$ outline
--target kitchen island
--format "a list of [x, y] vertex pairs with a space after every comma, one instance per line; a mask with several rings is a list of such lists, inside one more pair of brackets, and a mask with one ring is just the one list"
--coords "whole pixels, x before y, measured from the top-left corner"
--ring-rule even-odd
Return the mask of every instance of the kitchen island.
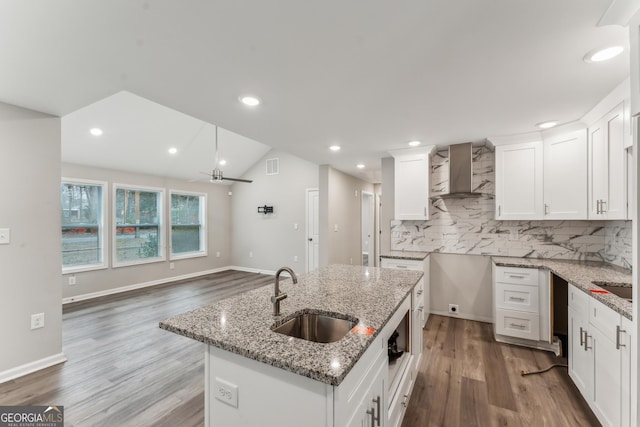
[[[411, 338], [419, 329], [414, 327], [419, 316], [416, 312], [412, 291], [422, 276], [421, 272], [338, 265], [331, 265], [301, 276], [297, 285], [288, 280], [281, 283], [281, 289], [289, 296], [281, 302], [281, 316], [274, 316], [270, 298], [275, 290], [270, 286], [252, 291], [168, 319], [160, 323], [161, 328], [205, 343], [205, 425], [215, 426], [270, 425], [306, 425], [310, 426], [361, 425], [358, 421], [387, 425], [399, 425], [415, 378], [414, 374], [422, 349], [410, 347]], [[358, 325], [340, 340], [330, 343], [313, 342], [277, 333], [271, 330], [302, 312], [324, 314], [354, 321]], [[404, 348], [403, 363], [389, 363], [387, 356], [387, 341], [396, 330], [400, 331], [400, 346]]]

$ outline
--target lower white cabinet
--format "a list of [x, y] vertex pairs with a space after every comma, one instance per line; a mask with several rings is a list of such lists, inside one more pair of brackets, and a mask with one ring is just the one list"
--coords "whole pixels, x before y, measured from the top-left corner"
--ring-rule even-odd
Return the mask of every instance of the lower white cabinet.
[[381, 268], [391, 268], [418, 271], [423, 271], [425, 274], [414, 290], [417, 308], [420, 310], [421, 325], [423, 329], [428, 319], [430, 312], [430, 260], [429, 255], [423, 260], [392, 258], [381, 256]]
[[569, 375], [603, 426], [630, 426], [631, 407], [630, 403], [630, 380], [631, 322], [605, 305], [573, 286], [569, 284]]

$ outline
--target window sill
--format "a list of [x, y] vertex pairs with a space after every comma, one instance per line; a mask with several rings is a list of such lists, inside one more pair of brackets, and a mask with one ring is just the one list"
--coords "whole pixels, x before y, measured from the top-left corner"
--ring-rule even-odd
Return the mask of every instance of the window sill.
[[170, 256], [170, 261], [186, 259], [203, 257], [207, 257], [208, 255], [209, 254], [205, 251], [201, 251], [203, 252], [193, 252], [177, 254], [171, 254]]
[[104, 264], [97, 264], [95, 265], [88, 265], [69, 267], [62, 267], [62, 273], [63, 275], [79, 273], [84, 272], [108, 269], [108, 265]]

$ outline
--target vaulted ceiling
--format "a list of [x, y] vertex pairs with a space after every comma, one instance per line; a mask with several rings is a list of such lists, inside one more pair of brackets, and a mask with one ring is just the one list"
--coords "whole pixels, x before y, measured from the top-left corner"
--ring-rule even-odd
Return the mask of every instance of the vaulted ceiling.
[[[92, 156], [123, 163], [105, 167], [138, 168], [141, 163], [112, 153], [132, 152], [157, 165], [153, 173], [170, 174], [178, 161], [190, 172], [206, 167], [196, 162], [212, 153], [206, 133], [196, 136], [203, 122], [221, 126], [255, 149], [257, 159], [270, 147], [281, 149], [318, 164], [327, 164], [370, 181], [378, 181], [380, 160], [391, 149], [404, 148], [410, 139], [438, 145], [480, 140], [488, 136], [533, 132], [536, 123], [553, 119], [565, 124], [579, 119], [630, 73], [628, 52], [606, 63], [589, 64], [582, 60], [587, 51], [613, 43], [628, 44], [626, 27], [597, 24], [610, 5], [610, 0], [542, 0], [525, 2], [509, 0], [403, 1], [363, 0], [310, 2], [291, 0], [256, 1], [60, 0], [45, 2], [9, 0], [0, 3], [0, 101], [64, 117], [63, 147], [65, 161], [90, 162]], [[99, 154], [83, 145], [90, 120], [104, 128], [109, 147]], [[168, 145], [202, 146], [171, 164], [163, 161]], [[263, 103], [251, 109], [237, 101], [243, 94], [257, 95]], [[241, 148], [228, 161], [237, 163], [248, 150]], [[161, 106], [180, 112], [170, 119]], [[343, 147], [337, 154], [327, 150], [334, 143]], [[127, 113], [124, 107], [138, 106], [138, 113]], [[361, 161], [366, 167], [360, 171], [354, 166]], [[138, 97], [151, 101], [145, 108]]]

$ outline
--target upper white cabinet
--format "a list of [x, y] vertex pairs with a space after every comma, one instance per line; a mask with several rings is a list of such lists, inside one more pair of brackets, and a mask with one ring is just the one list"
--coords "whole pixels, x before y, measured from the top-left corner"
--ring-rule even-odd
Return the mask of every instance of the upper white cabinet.
[[589, 219], [625, 219], [627, 215], [627, 178], [626, 171], [627, 161], [624, 146], [625, 133], [624, 126], [624, 109], [622, 103], [588, 129], [588, 147], [589, 187], [588, 191], [589, 199]]
[[631, 117], [640, 114], [640, 10], [631, 18], [629, 25], [630, 54], [631, 70], [630, 74], [631, 78], [630, 87], [631, 85]]
[[530, 220], [543, 218], [543, 141], [535, 141], [514, 144], [497, 146], [495, 151], [496, 167], [496, 219], [509, 220], [521, 219]]
[[391, 152], [394, 158], [394, 182], [395, 200], [394, 219], [399, 220], [427, 220], [429, 216], [430, 162], [430, 149], [421, 149], [417, 150], [400, 150]]
[[587, 219], [587, 134], [586, 130], [581, 130], [544, 139], [544, 219]]

